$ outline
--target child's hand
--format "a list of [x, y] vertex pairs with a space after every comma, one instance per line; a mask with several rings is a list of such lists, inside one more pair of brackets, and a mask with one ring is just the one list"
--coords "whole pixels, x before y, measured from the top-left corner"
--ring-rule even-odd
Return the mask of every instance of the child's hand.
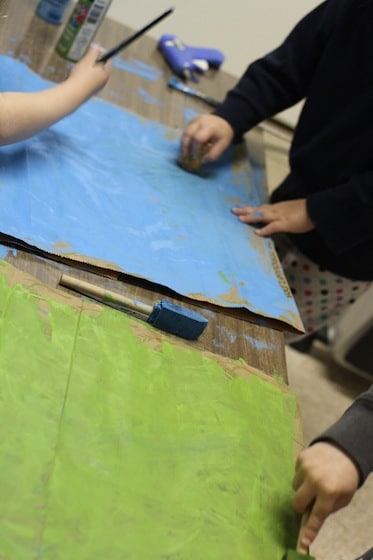
[[99, 49], [92, 46], [82, 59], [74, 65], [67, 80], [73, 84], [76, 89], [77, 87], [82, 98], [82, 102], [86, 100], [103, 88], [109, 79], [111, 69], [111, 65], [110, 61], [103, 63], [96, 62], [101, 53]]
[[265, 204], [258, 207], [247, 206], [240, 208], [233, 208], [232, 211], [242, 222], [250, 224], [266, 224], [254, 231], [260, 236], [268, 236], [278, 232], [295, 233], [305, 233], [311, 231], [315, 227], [308, 214], [306, 204], [306, 199], [299, 199], [270, 204]]
[[303, 528], [300, 541], [305, 548], [309, 547], [316, 537], [325, 520], [330, 514], [347, 505], [351, 500], [358, 487], [359, 481], [359, 472], [353, 461], [339, 448], [328, 442], [319, 442], [301, 452], [296, 463], [296, 472], [293, 482], [293, 487], [296, 492], [293, 501], [294, 509], [300, 513], [312, 508], [307, 522]]
[[72, 113], [83, 103], [102, 88], [109, 79], [110, 69], [110, 63], [103, 64], [95, 62], [100, 54], [97, 48], [91, 48], [81, 61], [74, 66], [68, 78], [64, 81], [54, 86], [35, 92], [5, 92], [0, 95], [0, 145], [15, 143], [37, 134]]
[[198, 158], [207, 144], [209, 148], [204, 154], [203, 161], [212, 161], [218, 159], [225, 149], [229, 146], [233, 139], [234, 133], [229, 123], [222, 118], [215, 115], [208, 115], [201, 115], [193, 119], [187, 126], [183, 133], [181, 141], [182, 155], [186, 156], [190, 155], [194, 157]]

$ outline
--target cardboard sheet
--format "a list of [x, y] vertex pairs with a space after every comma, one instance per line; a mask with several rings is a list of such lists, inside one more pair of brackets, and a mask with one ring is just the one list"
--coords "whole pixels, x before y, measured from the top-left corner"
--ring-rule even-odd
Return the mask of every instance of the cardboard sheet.
[[67, 299], [0, 261], [0, 495], [0, 557], [9, 559], [78, 560], [106, 559], [177, 560], [203, 559], [208, 560], [281, 560], [286, 548], [293, 545], [296, 533], [291, 505], [294, 445], [297, 439], [297, 405], [295, 396], [285, 387], [243, 363], [197, 351], [122, 313], [71, 297]]
[[[0, 231], [48, 253], [66, 256], [143, 278], [171, 289], [180, 294], [201, 301], [208, 301], [221, 306], [243, 308], [262, 316], [277, 319], [301, 331], [302, 324], [295, 304], [279, 264], [271, 240], [257, 238], [252, 227], [240, 223], [230, 210], [233, 206], [260, 203], [262, 174], [236, 149], [229, 150], [219, 163], [207, 166], [201, 177], [187, 173], [176, 165], [179, 149], [180, 131], [141, 118], [102, 100], [92, 99], [74, 114], [30, 140], [0, 149]], [[51, 85], [29, 70], [26, 65], [7, 56], [1, 56], [0, 90], [37, 90]]]

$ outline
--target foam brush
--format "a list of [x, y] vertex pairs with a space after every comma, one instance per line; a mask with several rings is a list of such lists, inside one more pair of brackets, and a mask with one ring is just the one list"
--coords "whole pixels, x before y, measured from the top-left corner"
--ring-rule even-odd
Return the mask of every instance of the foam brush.
[[104, 304], [113, 305], [117, 305], [122, 311], [131, 310], [146, 316], [148, 322], [157, 328], [164, 331], [186, 339], [193, 340], [198, 339], [207, 326], [208, 320], [200, 314], [192, 310], [171, 302], [164, 300], [152, 306], [134, 299], [125, 296], [116, 292], [110, 291], [96, 285], [65, 274], [60, 277], [60, 284], [82, 294], [90, 296]]

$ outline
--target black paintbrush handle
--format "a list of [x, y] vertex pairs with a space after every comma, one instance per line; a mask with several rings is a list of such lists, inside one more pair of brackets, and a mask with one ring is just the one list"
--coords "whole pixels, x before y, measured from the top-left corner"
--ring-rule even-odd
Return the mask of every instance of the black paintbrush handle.
[[202, 95], [195, 96], [202, 100], [206, 103], [212, 107], [216, 108], [217, 107], [220, 105], [220, 102], [211, 97], [203, 95]]
[[186, 84], [174, 76], [172, 76], [168, 81], [168, 86], [189, 96], [203, 101], [212, 107], [216, 108], [220, 103], [220, 102], [213, 98], [207, 95], [200, 91], [190, 87]]
[[171, 8], [159, 16], [151, 22], [136, 32], [131, 36], [120, 43], [115, 47], [108, 51], [101, 57], [97, 59], [97, 63], [98, 62], [104, 63], [105, 62], [115, 55], [120, 51], [124, 49], [128, 46], [134, 41], [174, 11], [174, 8]]

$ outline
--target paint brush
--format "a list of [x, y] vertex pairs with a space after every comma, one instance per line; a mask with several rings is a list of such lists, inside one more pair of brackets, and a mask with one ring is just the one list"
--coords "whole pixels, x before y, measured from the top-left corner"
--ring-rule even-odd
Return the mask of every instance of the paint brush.
[[302, 515], [297, 542], [295, 550], [289, 548], [284, 555], [282, 560], [316, 560], [313, 556], [309, 555], [309, 549], [304, 547], [301, 542], [301, 537], [303, 529], [307, 522], [311, 511], [307, 511]]
[[115, 304], [125, 311], [131, 310], [147, 316], [147, 321], [155, 327], [164, 331], [189, 340], [196, 340], [202, 333], [205, 329], [208, 323], [207, 319], [198, 313], [174, 303], [164, 300], [152, 306], [125, 296], [121, 294], [107, 290], [91, 283], [63, 274], [60, 279], [60, 284], [73, 290], [96, 299], [105, 304]]
[[105, 53], [104, 55], [97, 59], [97, 63], [98, 62], [104, 63], [119, 52], [124, 49], [128, 46], [134, 41], [173, 12], [175, 8], [171, 8], [166, 11], [149, 23], [129, 37], [110, 50]]
[[187, 85], [183, 82], [174, 76], [168, 79], [168, 87], [174, 89], [192, 97], [199, 99], [203, 101], [212, 107], [217, 108], [220, 102], [211, 97], [207, 95], [201, 91]]

